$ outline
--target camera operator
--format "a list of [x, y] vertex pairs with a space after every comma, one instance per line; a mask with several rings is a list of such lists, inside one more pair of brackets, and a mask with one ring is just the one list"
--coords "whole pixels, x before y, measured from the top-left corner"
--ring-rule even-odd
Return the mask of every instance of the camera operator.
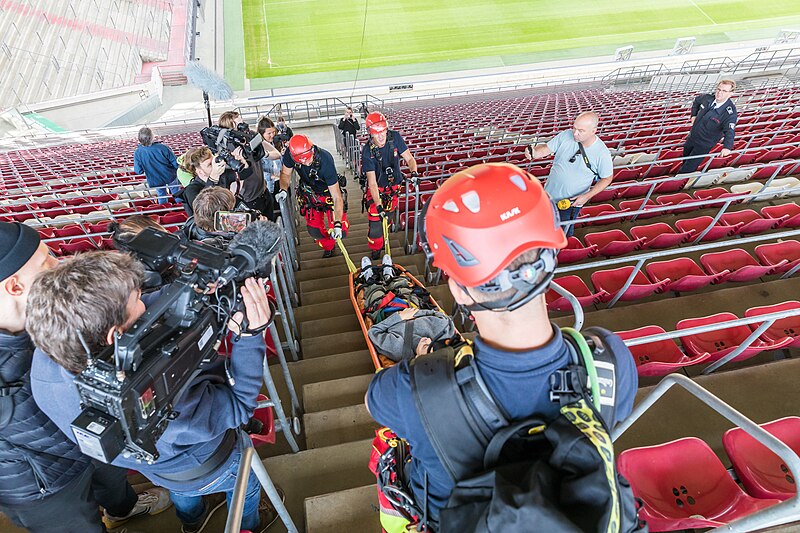
[[217, 186], [220, 182], [220, 178], [225, 171], [225, 162], [215, 160], [213, 152], [207, 147], [203, 146], [189, 149], [182, 157], [181, 167], [183, 171], [191, 175], [192, 179], [182, 192], [184, 200], [184, 208], [188, 216], [193, 216], [193, 204], [196, 197], [203, 188], [210, 186]]
[[[159, 456], [152, 464], [140, 463], [121, 454], [112, 463], [117, 466], [136, 469], [155, 483], [169, 489], [184, 533], [198, 533], [205, 528], [210, 516], [232, 495], [245, 438], [237, 428], [248, 421], [256, 406], [256, 398], [261, 386], [265, 345], [263, 333], [248, 334], [269, 323], [271, 313], [263, 283], [249, 277], [241, 287], [248, 327], [234, 344], [228, 365], [229, 381], [222, 361], [207, 367], [190, 383], [174, 407], [176, 417], [168, 423], [157, 445]], [[98, 251], [83, 254], [67, 260], [37, 278], [29, 296], [27, 325], [36, 346], [31, 373], [33, 393], [38, 405], [70, 438], [74, 438], [70, 423], [82, 413], [80, 398], [74, 382], [75, 376], [87, 367], [87, 352], [98, 354], [133, 325], [160, 293], [141, 296], [140, 287], [143, 280], [143, 266], [131, 256], [117, 252]], [[250, 476], [247, 487], [241, 528], [260, 533], [278, 517], [265, 499], [259, 506], [260, 486], [256, 476]], [[238, 312], [233, 317], [232, 329], [237, 332], [244, 315]]]
[[284, 116], [278, 116], [276, 125], [277, 133], [276, 137], [284, 144], [288, 143], [288, 142], [294, 135], [293, 131], [286, 123]]
[[225, 248], [235, 234], [231, 232], [215, 231], [214, 222], [216, 213], [220, 211], [233, 211], [236, 203], [235, 197], [229, 190], [219, 187], [207, 187], [200, 192], [195, 199], [193, 207], [195, 216], [189, 218], [181, 229], [182, 233], [189, 239], [199, 241], [218, 248]]
[[278, 139], [278, 147], [273, 143], [277, 134], [277, 130], [272, 120], [269, 117], [265, 116], [260, 118], [257, 124], [257, 131], [263, 137], [262, 146], [264, 146], [266, 155], [261, 161], [263, 171], [268, 190], [274, 195], [278, 186], [282, 164], [282, 152], [285, 147]]
[[98, 513], [98, 506], [103, 505], [109, 527], [120, 525], [132, 517], [147, 513], [155, 514], [169, 507], [169, 497], [164, 489], [154, 488], [137, 496], [127, 481], [127, 472], [122, 469], [92, 461], [58, 428], [36, 404], [32, 395], [30, 373], [34, 345], [25, 327], [26, 309], [29, 292], [36, 275], [58, 265], [36, 231], [23, 224], [0, 222], [0, 509], [13, 523], [34, 533], [93, 533], [106, 531]]
[[[221, 185], [232, 190], [249, 208], [260, 212], [270, 220], [275, 220], [273, 205], [273, 198], [266, 185], [262, 165], [251, 156], [245, 156], [241, 147], [230, 152], [243, 166], [242, 170], [236, 171], [227, 167], [220, 179]], [[237, 111], [228, 111], [219, 116], [218, 125], [223, 128], [245, 132], [249, 132], [249, 128]]]
[[354, 143], [360, 129], [360, 125], [358, 121], [354, 116], [352, 108], [348, 106], [345, 110], [344, 116], [338, 121], [338, 128], [344, 136], [346, 147], [350, 148]]

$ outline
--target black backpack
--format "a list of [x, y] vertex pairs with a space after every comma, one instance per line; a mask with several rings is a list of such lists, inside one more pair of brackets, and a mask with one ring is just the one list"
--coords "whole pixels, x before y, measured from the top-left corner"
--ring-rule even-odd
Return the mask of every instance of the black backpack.
[[638, 504], [627, 481], [616, 473], [612, 441], [605, 421], [614, 422], [616, 390], [615, 358], [606, 339], [612, 332], [599, 328], [587, 328], [583, 334], [565, 327], [564, 336], [572, 354], [573, 363], [550, 376], [550, 399], [560, 404], [560, 414], [553, 421], [535, 417], [513, 422], [491, 395], [478, 371], [471, 345], [449, 347], [413, 360], [410, 365], [411, 386], [420, 418], [439, 459], [455, 485], [447, 504], [440, 512], [438, 524], [428, 520], [427, 529], [444, 533], [493, 533], [510, 531], [587, 532], [612, 533], [646, 532], [648, 527], [637, 519]]

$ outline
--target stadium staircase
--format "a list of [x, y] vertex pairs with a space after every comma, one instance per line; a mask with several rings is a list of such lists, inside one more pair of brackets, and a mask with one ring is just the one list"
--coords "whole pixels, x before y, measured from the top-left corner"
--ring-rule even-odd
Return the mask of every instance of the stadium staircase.
[[[375, 484], [367, 465], [375, 425], [362, 402], [374, 368], [349, 297], [347, 270], [340, 251], [331, 259], [321, 259], [321, 253], [298, 220], [300, 269], [296, 274], [301, 305], [295, 310], [303, 359], [288, 364], [304, 410], [299, 453], [292, 454], [280, 433], [275, 445], [259, 447], [259, 453], [274, 481], [285, 490], [288, 510], [301, 531], [379, 531]], [[683, 137], [690, 94], [656, 94], [659, 103], [645, 116], [637, 116], [637, 106], [654, 101], [654, 94], [576, 93], [449, 103], [398, 109], [391, 120], [405, 135], [427, 178], [426, 192], [432, 192], [440, 178], [463, 167], [485, 161], [508, 160], [523, 163], [517, 142], [568, 127], [567, 114], [597, 106], [610, 119], [602, 138], [619, 153], [612, 195], [588, 209], [589, 215], [615, 211], [617, 218], [589, 221], [575, 230], [578, 245], [590, 247], [598, 232], [617, 229], [634, 237], [633, 227], [663, 222], [674, 227], [676, 219], [716, 215], [717, 207], [693, 204], [689, 213], [676, 213], [685, 197], [665, 198], [661, 191], [649, 198], [665, 209], [633, 221], [622, 201], [644, 201], [648, 188], [634, 187], [647, 179], [668, 178], [676, 170], [675, 154]], [[155, 205], [138, 177], [129, 170], [133, 141], [110, 141], [88, 145], [69, 145], [3, 154], [0, 217], [35, 224], [56, 254], [65, 255], [110, 244], [101, 229], [89, 225], [132, 212], [148, 212], [172, 229], [182, 223], [181, 207], [173, 204]], [[728, 311], [741, 318], [749, 308], [800, 299], [800, 278], [770, 273], [742, 282], [724, 282], [677, 294], [669, 290], [607, 307], [607, 300], [585, 303], [585, 323], [621, 332], [654, 325], [673, 332], [680, 320]], [[799, 116], [779, 104], [787, 102], [787, 93], [749, 94], [750, 111], [743, 114], [743, 126], [737, 150], [724, 163], [709, 165], [703, 183], [692, 189], [677, 189], [699, 199], [704, 194], [730, 194], [737, 185], [762, 184], [774, 174], [796, 176], [800, 157], [796, 152]], [[680, 370], [758, 423], [799, 414], [800, 392], [796, 385], [800, 364], [796, 347], [763, 352], [748, 359], [727, 364], [711, 375], [700, 375], [705, 365], [686, 366]], [[703, 439], [728, 466], [720, 437], [732, 425], [681, 390], [672, 390], [617, 441], [616, 451], [662, 443], [688, 435]], [[776, 223], [751, 234], [737, 234], [743, 224], [721, 238], [719, 248], [699, 251], [686, 242], [667, 248], [700, 264], [705, 253], [741, 247], [755, 258], [757, 245], [780, 241], [771, 236], [794, 228]], [[356, 265], [367, 252], [367, 219], [359, 210], [361, 193], [349, 166], [337, 156], [337, 164], [348, 176], [350, 230], [344, 244]], [[648, 248], [621, 250], [614, 266], [595, 267], [595, 263], [608, 260], [596, 252], [567, 265], [591, 289], [593, 271], [631, 264]], [[763, 217], [771, 208], [797, 210], [793, 188], [782, 193], [731, 206], [730, 212], [751, 209]], [[403, 231], [391, 235], [392, 258], [422, 279], [427, 268], [423, 254], [408, 254]], [[130, 531], [180, 531], [173, 512], [130, 522]], [[178, 153], [199, 142], [198, 136], [183, 129], [157, 132]], [[335, 154], [330, 128], [307, 131], [314, 141]], [[428, 287], [445, 310], [451, 311], [453, 303], [445, 283]], [[290, 402], [278, 366], [270, 367], [285, 406]], [[642, 376], [637, 399], [644, 397], [661, 378]], [[573, 315], [553, 310], [552, 318], [560, 327], [573, 324]], [[533, 174], [546, 175], [547, 163], [530, 165]], [[223, 531], [224, 515], [215, 517], [211, 531]], [[749, 169], [744, 181], [732, 178], [734, 170]], [[498, 126], [481, 130], [496, 118]], [[403, 220], [413, 221], [412, 207]], [[760, 241], [739, 241], [757, 235]], [[467, 125], [451, 119], [457, 114]]]

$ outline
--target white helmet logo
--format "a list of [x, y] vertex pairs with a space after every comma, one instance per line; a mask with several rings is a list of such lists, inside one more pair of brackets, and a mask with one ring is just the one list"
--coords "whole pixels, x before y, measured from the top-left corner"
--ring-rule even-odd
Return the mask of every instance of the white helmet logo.
[[506, 221], [511, 218], [517, 215], [521, 214], [519, 207], [514, 207], [514, 208], [510, 210], [505, 212], [500, 215], [501, 221]]

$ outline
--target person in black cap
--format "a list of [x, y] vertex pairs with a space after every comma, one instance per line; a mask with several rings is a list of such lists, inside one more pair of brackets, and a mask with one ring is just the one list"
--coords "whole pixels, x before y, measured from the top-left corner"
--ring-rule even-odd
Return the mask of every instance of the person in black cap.
[[151, 489], [137, 496], [127, 481], [125, 470], [95, 463], [78, 449], [38, 407], [31, 393], [30, 372], [34, 345], [25, 329], [26, 307], [29, 291], [37, 275], [57, 264], [35, 230], [23, 224], [0, 222], [0, 510], [16, 524], [33, 532], [93, 533], [107, 531], [98, 511], [99, 504], [105, 507], [105, 521], [109, 527], [116, 527], [134, 516], [147, 513], [154, 514], [168, 508], [170, 504], [167, 490], [159, 488]]

